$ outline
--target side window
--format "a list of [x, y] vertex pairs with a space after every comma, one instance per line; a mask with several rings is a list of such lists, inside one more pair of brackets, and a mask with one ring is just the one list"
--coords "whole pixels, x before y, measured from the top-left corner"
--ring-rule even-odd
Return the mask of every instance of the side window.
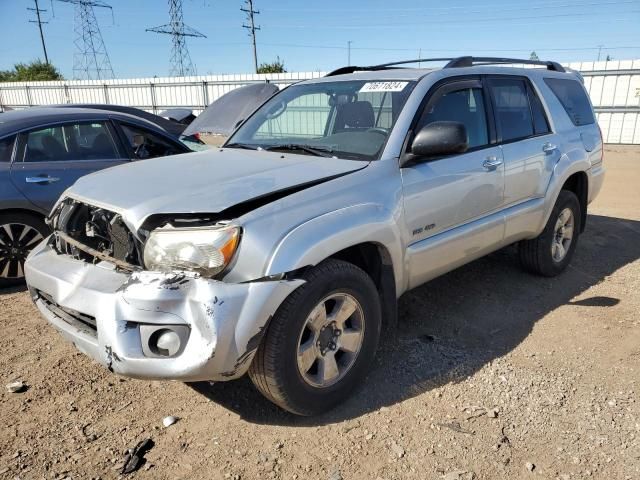
[[545, 78], [544, 80], [563, 106], [566, 112], [575, 126], [581, 126], [595, 123], [594, 115], [585, 91], [578, 81], [574, 80], [553, 78]]
[[103, 160], [118, 159], [119, 157], [116, 145], [109, 129], [104, 122], [81, 122], [61, 125], [33, 130], [25, 134], [23, 161], [28, 162], [61, 161], [94, 160]]
[[495, 109], [495, 115], [499, 133], [503, 142], [529, 137], [534, 134], [534, 130], [525, 81], [520, 79], [513, 79], [501, 78], [499, 79], [492, 79], [490, 83]]
[[120, 124], [130, 146], [138, 159], [145, 159], [172, 155], [184, 153], [174, 145], [169, 142], [158, 135], [140, 127], [122, 123]]
[[10, 162], [12, 156], [13, 148], [16, 136], [12, 134], [12, 136], [0, 140], [0, 163]]
[[545, 134], [550, 132], [550, 130], [546, 115], [542, 104], [540, 99], [536, 93], [532, 88], [528, 89], [532, 115], [533, 117], [534, 133], [537, 135]]
[[425, 111], [419, 123], [418, 130], [432, 122], [443, 121], [450, 121], [459, 122], [465, 125], [467, 132], [469, 148], [472, 148], [489, 144], [485, 107], [481, 88], [467, 88], [446, 93], [442, 96]]

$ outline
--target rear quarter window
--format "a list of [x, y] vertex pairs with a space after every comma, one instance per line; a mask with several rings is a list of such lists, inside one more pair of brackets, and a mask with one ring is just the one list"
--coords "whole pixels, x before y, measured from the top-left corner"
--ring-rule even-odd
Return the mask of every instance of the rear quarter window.
[[558, 99], [562, 105], [572, 122], [576, 126], [588, 125], [595, 123], [595, 120], [592, 109], [585, 91], [580, 83], [576, 80], [552, 78], [545, 78], [544, 81]]

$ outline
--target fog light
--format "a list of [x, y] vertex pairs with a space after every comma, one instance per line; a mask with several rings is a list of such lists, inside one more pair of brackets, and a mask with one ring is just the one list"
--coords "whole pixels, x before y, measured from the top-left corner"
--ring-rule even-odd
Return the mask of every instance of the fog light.
[[156, 334], [152, 337], [151, 341], [155, 340], [155, 345], [150, 345], [151, 349], [156, 351], [157, 354], [165, 356], [174, 356], [180, 349], [180, 338], [177, 333], [171, 330], [164, 329], [156, 332]]
[[180, 355], [184, 349], [188, 341], [189, 335], [189, 329], [187, 325], [156, 325], [140, 324], [140, 338], [142, 345], [143, 354], [148, 357], [174, 357]]

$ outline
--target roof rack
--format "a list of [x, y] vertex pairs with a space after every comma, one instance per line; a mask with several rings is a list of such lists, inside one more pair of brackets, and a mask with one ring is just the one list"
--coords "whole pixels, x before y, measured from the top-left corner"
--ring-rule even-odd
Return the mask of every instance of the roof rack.
[[370, 66], [348, 66], [339, 68], [328, 73], [326, 76], [332, 76], [352, 73], [358, 71], [370, 71], [385, 70], [408, 64], [446, 61], [448, 62], [444, 67], [445, 69], [454, 68], [470, 67], [474, 65], [515, 64], [538, 65], [545, 66], [549, 70], [561, 72], [567, 71], [559, 63], [552, 61], [546, 61], [519, 59], [496, 57], [481, 57], [464, 56], [455, 58], [448, 57], [446, 58], [426, 58], [393, 62]]

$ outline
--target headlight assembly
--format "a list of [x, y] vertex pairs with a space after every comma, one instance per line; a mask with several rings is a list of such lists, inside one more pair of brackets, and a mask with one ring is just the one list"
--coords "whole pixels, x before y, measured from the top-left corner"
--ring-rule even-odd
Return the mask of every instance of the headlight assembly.
[[166, 228], [152, 231], [146, 243], [144, 250], [144, 261], [146, 269], [157, 271], [172, 271], [179, 270], [195, 272], [205, 277], [212, 277], [221, 272], [230, 262], [238, 246], [240, 235], [240, 227], [226, 226], [216, 227]]

